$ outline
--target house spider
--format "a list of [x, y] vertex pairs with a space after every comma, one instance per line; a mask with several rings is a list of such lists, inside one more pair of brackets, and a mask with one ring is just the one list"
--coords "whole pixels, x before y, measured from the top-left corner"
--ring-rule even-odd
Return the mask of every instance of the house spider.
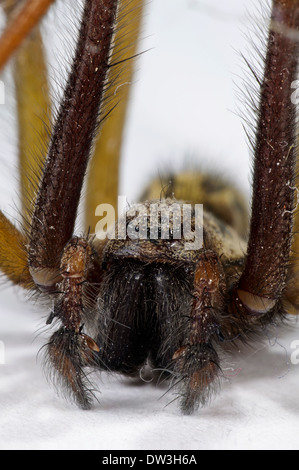
[[[146, 363], [171, 383], [180, 399], [182, 412], [189, 413], [208, 402], [212, 392], [218, 389], [222, 376], [222, 353], [231, 345], [252, 341], [266, 333], [268, 325], [280, 323], [288, 314], [297, 313], [298, 307], [296, 254], [298, 250], [296, 171], [297, 108], [291, 99], [293, 84], [297, 78], [299, 50], [299, 0], [273, 0], [263, 78], [253, 72], [259, 87], [259, 100], [250, 99], [250, 105], [257, 118], [253, 126], [255, 137], [250, 139], [254, 155], [252, 202], [249, 229], [246, 205], [240, 193], [220, 178], [196, 171], [162, 177], [148, 186], [143, 195], [146, 210], [162, 202], [171, 213], [166, 232], [161, 212], [153, 227], [147, 211], [138, 226], [132, 207], [116, 224], [114, 235], [102, 240], [93, 235], [97, 221], [94, 209], [103, 202], [117, 208], [119, 155], [128, 94], [126, 83], [130, 82], [142, 7], [142, 0], [85, 0], [74, 59], [59, 110], [53, 120], [50, 116], [46, 73], [41, 36], [36, 26], [14, 57], [19, 120], [21, 189], [23, 222], [22, 227], [16, 227], [0, 211], [0, 269], [12, 283], [49, 301], [48, 325], [55, 329], [45, 347], [46, 362], [56, 379], [81, 408], [90, 408], [93, 396], [89, 372], [97, 369], [130, 375], [136, 374]], [[194, 205], [190, 216], [191, 232], [202, 229], [203, 241], [201, 246], [186, 249], [183, 210], [176, 220], [173, 204], [181, 211], [185, 202]], [[86, 235], [73, 234], [83, 183], [87, 182]], [[2, 0], [10, 24], [16, 16], [17, 0]], [[203, 225], [196, 215], [197, 204], [204, 204]], [[124, 237], [118, 236], [123, 228], [135, 230], [134, 236], [127, 231]]]

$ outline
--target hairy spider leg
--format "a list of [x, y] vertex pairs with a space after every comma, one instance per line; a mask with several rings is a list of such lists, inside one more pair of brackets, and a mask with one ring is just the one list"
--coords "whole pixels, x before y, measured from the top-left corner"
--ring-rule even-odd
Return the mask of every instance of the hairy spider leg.
[[[22, 216], [29, 226], [31, 220], [32, 212], [37, 189], [37, 182], [39, 181], [47, 149], [49, 137], [51, 116], [51, 105], [49, 95], [49, 88], [43, 39], [38, 24], [32, 30], [29, 36], [22, 43], [16, 52], [13, 58], [13, 72], [16, 94], [18, 125], [18, 142], [20, 186], [20, 190], [22, 209]], [[18, 2], [17, 0], [3, 7], [6, 13], [9, 21]]]
[[54, 3], [55, 0], [28, 0], [19, 8], [20, 1], [16, 0], [4, 0], [3, 4], [4, 8], [9, 9], [12, 14], [5, 30], [0, 39], [0, 71], [14, 52], [20, 45], [26, 37], [38, 23], [45, 14], [50, 6]]
[[[134, 72], [139, 39], [142, 27], [142, 20], [145, 0], [120, 0], [120, 19], [116, 27], [115, 44], [111, 63], [115, 65], [109, 69], [108, 81], [109, 85], [104, 99], [109, 115], [102, 124], [99, 135], [96, 141], [94, 153], [90, 163], [87, 180], [85, 218], [85, 230], [94, 233], [98, 220], [95, 215], [96, 207], [101, 203], [113, 205], [117, 217], [119, 186], [119, 169], [124, 129], [127, 115], [130, 93]], [[116, 67], [116, 63], [121, 65]]]
[[[107, 109], [115, 108], [102, 123], [100, 136], [96, 139], [87, 188], [86, 215], [86, 232], [93, 231], [96, 225], [95, 210], [98, 204], [104, 201], [113, 205], [117, 211], [118, 180], [119, 164], [124, 124], [126, 116], [137, 48], [140, 34], [144, 4], [143, 0], [121, 0], [120, 5], [120, 21], [116, 28], [112, 64], [124, 63], [121, 68], [111, 67], [109, 71], [109, 86], [106, 91], [104, 100]], [[41, 34], [36, 24], [39, 17], [35, 14], [35, 21], [30, 20], [30, 24], [33, 29], [25, 41], [21, 35], [19, 40], [23, 39], [22, 43], [15, 55], [14, 66], [14, 79], [16, 87], [16, 99], [18, 108], [19, 140], [19, 156], [22, 214], [26, 230], [30, 225], [36, 196], [37, 188], [46, 154], [51, 126], [51, 107], [47, 71], [44, 54], [44, 48]], [[2, 6], [8, 18], [12, 17], [20, 0], [4, 1]], [[32, 7], [27, 8], [28, 1], [24, 7], [23, 18], [32, 13]], [[23, 250], [22, 266], [26, 263], [26, 254]], [[41, 14], [43, 10], [40, 4], [37, 12]], [[5, 215], [1, 213], [1, 222], [5, 220]], [[6, 219], [5, 226], [10, 224]]]
[[294, 205], [296, 158], [296, 105], [291, 102], [291, 89], [293, 81], [297, 79], [299, 50], [299, 0], [274, 0], [273, 5], [263, 83], [261, 87], [260, 104], [258, 115], [254, 165], [252, 211], [247, 255], [244, 270], [236, 289], [232, 292], [232, 305], [236, 315], [246, 317], [251, 320], [258, 319], [281, 307], [281, 298], [286, 282], [286, 273], [289, 262]]
[[198, 257], [194, 272], [193, 291], [193, 303], [188, 317], [184, 323], [184, 332], [182, 345], [173, 355], [175, 377], [180, 381], [181, 408], [184, 412], [190, 414], [200, 405], [206, 405], [211, 395], [211, 384], [216, 389], [219, 384], [218, 379], [221, 373], [219, 356], [213, 344], [214, 340], [220, 329], [220, 312], [223, 312], [225, 305], [226, 282], [224, 270], [217, 254], [212, 251], [207, 250]]
[[[83, 290], [78, 286], [87, 280], [84, 274], [89, 270], [79, 266], [89, 266], [90, 257], [81, 263], [80, 258], [81, 244], [77, 243], [71, 250], [70, 270], [64, 267], [64, 254], [73, 235], [82, 188], [95, 137], [102, 114], [103, 99], [107, 82], [107, 76], [111, 61], [111, 54], [119, 2], [115, 0], [86, 0], [84, 7], [74, 60], [54, 128], [36, 200], [35, 208], [32, 219], [29, 243], [29, 269], [36, 286], [44, 292], [60, 292], [64, 301], [61, 309], [54, 309], [63, 325], [52, 337], [48, 345], [49, 360], [60, 378], [67, 381], [79, 405], [86, 409], [89, 405], [88, 388], [85, 384], [82, 367], [92, 363], [92, 347], [96, 347], [85, 335], [80, 319], [84, 311], [81, 299]], [[58, 358], [68, 357], [68, 374]], [[71, 321], [74, 314], [78, 317], [78, 321]], [[59, 296], [55, 306], [62, 300]], [[87, 239], [86, 244], [90, 247]]]
[[33, 286], [32, 279], [28, 267], [26, 245], [27, 241], [25, 237], [9, 220], [0, 210], [0, 269], [2, 272], [13, 284], [18, 285], [26, 289], [31, 289]]
[[[0, 247], [0, 269], [13, 283], [18, 284], [27, 289], [33, 286], [28, 267], [28, 257], [25, 247], [28, 241], [26, 231], [29, 227], [32, 209], [31, 205], [34, 201], [38, 178], [40, 173], [47, 144], [50, 115], [50, 108], [45, 58], [42, 38], [37, 25], [31, 32], [30, 36], [21, 45], [14, 56], [13, 73], [15, 85], [17, 106], [19, 143], [19, 168], [21, 211], [22, 227], [18, 228], [11, 223], [2, 212], [0, 219], [0, 236], [3, 242]], [[14, 0], [3, 5], [6, 14], [9, 19], [19, 1]]]

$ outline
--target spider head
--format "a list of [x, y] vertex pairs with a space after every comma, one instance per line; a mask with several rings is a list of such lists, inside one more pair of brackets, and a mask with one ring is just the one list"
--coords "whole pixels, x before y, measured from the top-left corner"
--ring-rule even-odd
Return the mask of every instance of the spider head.
[[166, 199], [164, 200], [154, 200], [132, 206], [126, 213], [125, 216], [120, 218], [116, 227], [113, 232], [115, 234], [107, 244], [104, 253], [104, 261], [106, 262], [111, 258], [126, 258], [137, 259], [146, 263], [158, 262], [161, 263], [173, 262], [177, 260], [181, 262], [193, 260], [195, 250], [202, 249], [203, 230], [202, 206], [199, 204], [197, 210], [191, 205], [172, 199]]
[[[190, 239], [184, 238], [183, 203], [177, 203], [175, 212], [170, 200], [163, 203], [172, 211], [171, 217], [167, 212], [155, 219], [152, 225], [149, 215], [151, 203], [145, 203], [146, 210], [138, 220], [130, 213], [126, 219], [127, 234], [125, 239], [108, 240], [103, 254], [104, 272], [99, 301], [99, 315], [100, 321], [98, 342], [101, 346], [102, 359], [108, 368], [128, 373], [135, 371], [148, 359], [155, 370], [170, 371], [177, 379], [189, 376], [187, 389], [181, 392], [187, 395], [185, 408], [191, 409], [197, 395], [205, 402], [207, 396], [196, 392], [201, 389], [206, 389], [219, 373], [217, 346], [222, 325], [222, 316], [225, 311], [228, 286], [226, 280], [225, 267], [220, 256], [221, 248], [215, 241], [215, 233], [211, 236], [210, 230], [216, 219], [205, 216], [206, 225], [196, 221], [195, 211], [191, 211], [191, 231], [196, 234], [196, 224], [203, 229], [203, 243], [200, 249], [187, 250]], [[100, 333], [108, 329], [109, 341]], [[116, 234], [120, 233], [122, 229], [120, 224], [116, 229]], [[133, 237], [130, 230], [137, 229]], [[154, 233], [159, 236], [151, 238]], [[163, 239], [162, 234], [168, 235]]]

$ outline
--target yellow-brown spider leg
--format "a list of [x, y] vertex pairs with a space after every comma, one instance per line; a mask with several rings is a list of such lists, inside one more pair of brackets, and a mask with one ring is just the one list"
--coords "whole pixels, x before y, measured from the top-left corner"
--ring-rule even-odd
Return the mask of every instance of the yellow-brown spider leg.
[[7, 218], [0, 210], [0, 269], [3, 273], [11, 282], [24, 288], [25, 289], [29, 289], [33, 287], [32, 279], [28, 267], [26, 245], [26, 238]]
[[11, 18], [5, 30], [0, 38], [0, 71], [5, 64], [20, 45], [24, 39], [38, 23], [42, 17], [43, 17], [50, 6], [55, 0], [28, 0], [24, 3], [21, 4], [20, 8], [15, 8], [15, 5], [21, 2], [14, 0], [7, 0], [3, 5], [6, 11], [11, 10]]
[[[25, 39], [14, 56], [13, 71], [16, 93], [18, 123], [19, 147], [18, 151], [19, 155], [20, 191], [22, 206], [22, 215], [25, 222], [30, 223], [33, 208], [31, 207], [35, 199], [37, 188], [37, 182], [39, 180], [44, 157], [46, 154], [49, 137], [48, 136], [50, 125], [50, 107], [49, 90], [43, 41], [38, 25], [31, 32], [29, 36]], [[4, 6], [9, 21], [19, 1], [15, 0]]]
[[[47, 143], [47, 134], [45, 129], [46, 123], [48, 126], [49, 104], [47, 78], [42, 39], [38, 28], [36, 28], [18, 50], [15, 56], [13, 73], [16, 87], [17, 108], [18, 112], [19, 147], [20, 190], [23, 222], [30, 223], [31, 204], [34, 199], [38, 175], [40, 173], [41, 159], [36, 156], [42, 152]], [[18, 229], [1, 213], [0, 222], [0, 237], [1, 241], [0, 252], [0, 269], [11, 281], [26, 289], [30, 289], [33, 285], [28, 266], [28, 258], [25, 246], [28, 241], [26, 235]], [[9, 18], [15, 7], [18, 3], [17, 0], [4, 3], [5, 11]]]
[[294, 206], [296, 159], [296, 105], [291, 102], [292, 83], [297, 79], [299, 50], [299, 0], [274, 0], [266, 61], [265, 75], [261, 90], [261, 96], [255, 153], [251, 226], [245, 268], [236, 290], [233, 293], [233, 308], [242, 316], [251, 320], [261, 318], [266, 315], [282, 309], [281, 300], [286, 281], [286, 273], [289, 262]]
[[119, 166], [123, 134], [129, 99], [137, 49], [141, 28], [144, 0], [120, 0], [120, 21], [116, 28], [115, 45], [113, 52], [112, 64], [121, 63], [120, 67], [111, 67], [109, 74], [109, 85], [106, 95], [106, 100], [110, 110], [112, 106], [116, 106], [108, 117], [102, 124], [100, 134], [98, 138], [88, 174], [86, 201], [86, 231], [94, 232], [97, 221], [95, 214], [96, 207], [103, 203], [112, 205], [115, 209], [115, 213], [117, 218], [119, 179]]
[[32, 31], [31, 35], [20, 48], [15, 57], [14, 70], [18, 118], [19, 148], [19, 164], [22, 206], [22, 215], [30, 224], [33, 209], [32, 205], [35, 199], [42, 166], [47, 150], [50, 128], [50, 114], [51, 116], [49, 93], [46, 68], [42, 41], [39, 29]]

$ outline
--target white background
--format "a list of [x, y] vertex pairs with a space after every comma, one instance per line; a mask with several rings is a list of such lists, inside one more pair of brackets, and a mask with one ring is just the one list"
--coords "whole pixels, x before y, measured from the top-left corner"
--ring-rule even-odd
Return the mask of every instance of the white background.
[[[0, 365], [0, 449], [145, 449], [149, 450], [226, 449], [299, 449], [299, 367], [290, 363], [291, 343], [299, 338], [298, 328], [294, 325], [274, 333], [274, 337], [266, 338], [265, 343], [238, 352], [224, 371], [228, 378], [221, 393], [208, 407], [192, 416], [182, 416], [176, 402], [169, 404], [175, 398], [171, 391], [163, 397], [166, 389], [150, 384], [141, 386], [119, 377], [112, 377], [102, 374], [97, 383], [100, 390], [99, 401], [90, 412], [82, 411], [58, 398], [46, 381], [37, 353], [46, 340], [47, 332], [44, 325], [47, 314], [40, 306], [26, 303], [19, 289], [3, 286], [0, 292], [0, 339], [5, 345], [5, 365]], [[132, 200], [137, 197], [149, 176], [156, 176], [165, 168], [179, 168], [192, 159], [204, 167], [213, 168], [237, 181], [240, 187], [249, 193], [250, 169], [249, 152], [240, 120], [235, 113], [239, 104], [234, 83], [243, 74], [237, 50], [247, 52], [243, 34], [250, 27], [251, 21], [246, 18], [245, 6], [250, 11], [254, 10], [254, 1], [228, 0], [223, 4], [215, 0], [151, 0], [148, 4], [141, 50], [151, 49], [139, 61], [123, 153], [121, 192]], [[18, 203], [15, 165], [16, 151], [15, 120], [11, 98], [11, 85], [6, 85], [6, 106], [0, 106], [0, 159], [1, 163], [0, 186], [1, 208], [14, 218], [16, 214], [14, 208]], [[60, 2], [56, 11], [51, 17], [55, 24], [55, 34], [65, 37], [64, 27], [72, 9], [65, 15]], [[49, 57], [55, 57], [56, 50], [50, 41], [54, 35], [48, 28]], [[58, 67], [54, 63], [51, 70], [54, 76]]]

